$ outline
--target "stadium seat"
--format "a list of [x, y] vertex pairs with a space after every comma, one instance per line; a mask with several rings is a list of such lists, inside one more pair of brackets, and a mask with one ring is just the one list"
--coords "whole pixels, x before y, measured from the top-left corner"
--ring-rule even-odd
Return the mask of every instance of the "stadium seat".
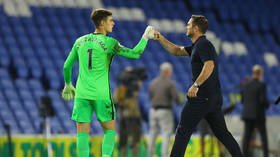
[[[0, 68], [0, 73], [1, 79], [6, 80], [10, 79], [10, 75], [8, 71], [6, 70], [8, 69]], [[4, 84], [5, 84], [5, 83], [4, 82]]]
[[0, 113], [1, 116], [3, 120], [3, 124], [7, 124], [11, 126], [11, 132], [14, 134], [20, 133], [24, 132], [20, 129], [18, 124], [15, 118], [11, 113], [11, 110], [8, 108], [1, 108]]
[[28, 112], [31, 119], [35, 119], [39, 118], [39, 114], [38, 109], [39, 104], [35, 104], [37, 103], [32, 100], [23, 100], [23, 105], [26, 111], [31, 111], [32, 109], [32, 112]]
[[51, 125], [51, 129], [52, 133], [57, 133], [55, 134], [60, 133], [64, 133], [65, 131], [62, 125], [59, 121], [57, 117], [53, 117], [55, 118], [51, 118], [50, 121]]
[[17, 79], [13, 82], [15, 82], [15, 85], [18, 90], [22, 89], [23, 90], [28, 90], [29, 88], [26, 80], [24, 79]]
[[24, 133], [28, 133], [30, 134], [35, 133], [35, 131], [29, 118], [27, 115], [27, 113], [22, 109], [23, 110], [19, 109], [18, 110], [14, 110], [16, 111], [14, 112], [16, 117], [17, 117], [17, 121], [19, 125], [23, 131]]

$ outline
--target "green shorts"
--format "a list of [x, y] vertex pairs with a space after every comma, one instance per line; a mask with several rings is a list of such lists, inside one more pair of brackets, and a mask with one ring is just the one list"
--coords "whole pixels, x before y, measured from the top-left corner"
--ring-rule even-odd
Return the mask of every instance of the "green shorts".
[[92, 115], [94, 111], [96, 114], [97, 120], [100, 122], [105, 122], [116, 119], [116, 112], [115, 107], [112, 101], [110, 100], [92, 100], [82, 99], [76, 98], [74, 101], [74, 106], [71, 119], [77, 122], [86, 122], [90, 123], [92, 119]]

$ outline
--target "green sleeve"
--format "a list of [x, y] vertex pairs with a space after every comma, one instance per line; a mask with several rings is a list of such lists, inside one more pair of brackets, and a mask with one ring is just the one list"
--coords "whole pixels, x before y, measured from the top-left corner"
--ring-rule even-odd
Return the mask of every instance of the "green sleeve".
[[64, 80], [66, 84], [67, 84], [71, 83], [72, 75], [72, 69], [74, 64], [78, 59], [78, 55], [77, 50], [76, 43], [75, 43], [72, 49], [65, 62], [64, 65], [63, 71], [64, 75]]
[[113, 52], [114, 54], [128, 58], [137, 59], [139, 58], [145, 49], [147, 44], [147, 40], [146, 40], [142, 38], [141, 39], [138, 43], [133, 49], [125, 47], [119, 44], [119, 42], [116, 42], [115, 47], [114, 45]]

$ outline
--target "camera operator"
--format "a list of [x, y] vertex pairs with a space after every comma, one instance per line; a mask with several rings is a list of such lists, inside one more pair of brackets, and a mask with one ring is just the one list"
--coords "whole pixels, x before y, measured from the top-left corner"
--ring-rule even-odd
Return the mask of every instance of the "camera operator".
[[125, 157], [127, 153], [126, 144], [127, 146], [129, 134], [132, 138], [131, 146], [135, 155], [138, 156], [139, 144], [141, 137], [141, 115], [138, 104], [138, 98], [140, 87], [141, 89], [142, 81], [148, 77], [145, 73], [145, 69], [142, 68], [134, 69], [128, 66], [120, 75], [118, 79], [120, 84], [115, 91], [114, 96], [114, 102], [118, 105], [119, 121], [119, 146], [122, 157]]

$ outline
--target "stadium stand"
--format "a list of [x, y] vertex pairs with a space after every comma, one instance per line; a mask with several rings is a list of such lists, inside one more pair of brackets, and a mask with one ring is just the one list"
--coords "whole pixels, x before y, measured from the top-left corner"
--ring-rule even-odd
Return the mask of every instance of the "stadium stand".
[[[257, 0], [237, 0], [233, 3], [229, 0], [222, 1], [218, 0], [192, 0], [188, 1], [178, 0], [149, 0], [149, 4], [144, 0], [114, 0], [92, 1], [83, 0], [75, 1], [58, 0], [52, 1], [47, 0], [39, 1], [34, 0], [16, 1], [3, 1], [0, 5], [0, 132], [5, 132], [2, 124], [9, 123], [12, 127], [12, 134], [31, 134], [40, 132], [40, 126], [38, 108], [40, 96], [47, 95], [51, 97], [56, 113], [56, 117], [52, 119], [51, 125], [54, 133], [75, 133], [75, 126], [70, 120], [73, 102], [66, 102], [61, 99], [60, 93], [64, 83], [62, 75], [63, 64], [75, 39], [79, 36], [94, 31], [89, 17], [92, 7], [103, 7], [111, 9], [115, 15], [116, 25], [111, 36], [115, 37], [124, 45], [131, 47], [138, 41], [147, 24], [152, 24], [175, 43], [182, 45], [191, 44], [184, 33], [184, 25], [191, 14], [203, 14], [209, 19], [210, 31], [206, 34], [214, 41], [216, 47], [219, 51], [220, 73], [225, 105], [229, 104], [228, 93], [237, 92], [240, 80], [246, 77], [250, 72], [252, 65], [258, 63], [265, 67], [265, 80], [268, 85], [268, 97], [272, 101], [280, 94], [280, 87], [278, 82], [280, 78], [279, 60], [280, 56], [280, 32], [278, 28], [280, 21], [278, 10], [280, 1], [274, 0], [267, 1]], [[148, 82], [157, 75], [158, 65], [164, 61], [170, 61], [174, 66], [174, 79], [178, 82], [179, 90], [186, 91], [191, 81], [189, 59], [185, 57], [177, 58], [170, 55], [156, 42], [150, 42], [144, 54], [140, 60], [131, 60], [119, 57], [115, 58], [112, 64], [111, 79], [112, 91], [116, 87], [118, 74], [124, 67], [129, 65], [135, 67], [146, 66], [149, 77], [143, 84], [139, 99], [143, 115], [146, 117], [150, 103], [147, 96]], [[268, 110], [269, 115], [280, 115], [280, 106], [273, 106]], [[103, 133], [95, 118], [94, 117], [92, 133]], [[239, 103], [233, 114], [239, 114], [242, 108]], [[178, 119], [181, 108], [177, 106], [174, 110]], [[144, 130], [149, 129], [144, 124]], [[75, 68], [74, 75], [78, 74]]]

